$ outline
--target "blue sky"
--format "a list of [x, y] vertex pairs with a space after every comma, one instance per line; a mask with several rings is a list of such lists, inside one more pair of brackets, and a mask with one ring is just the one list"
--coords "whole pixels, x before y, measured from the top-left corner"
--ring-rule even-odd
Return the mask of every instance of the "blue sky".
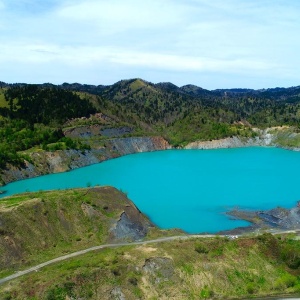
[[36, 83], [51, 82], [57, 84], [65, 82], [76, 82], [92, 84], [111, 84], [121, 79], [140, 78], [156, 83], [169, 81], [179, 86], [191, 83], [208, 89], [241, 87], [248, 88], [264, 88], [280, 86], [286, 87], [300, 85], [300, 1], [294, 0], [124, 0], [0, 0], [0, 81]]

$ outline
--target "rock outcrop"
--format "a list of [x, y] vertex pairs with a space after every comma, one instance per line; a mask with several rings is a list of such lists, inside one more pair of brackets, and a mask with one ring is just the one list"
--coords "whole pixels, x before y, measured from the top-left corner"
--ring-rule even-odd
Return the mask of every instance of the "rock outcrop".
[[13, 181], [35, 177], [41, 175], [69, 171], [81, 167], [97, 163], [110, 159], [129, 154], [140, 152], [146, 152], [169, 149], [171, 148], [168, 142], [161, 137], [129, 137], [127, 138], [119, 138], [106, 140], [105, 147], [101, 146], [97, 147], [97, 146], [90, 150], [60, 150], [52, 152], [43, 151], [35, 152], [30, 155], [30, 162], [26, 160], [24, 168], [18, 168], [11, 166], [1, 172], [2, 183], [6, 184]]
[[150, 277], [150, 281], [155, 284], [158, 284], [165, 281], [169, 281], [172, 277], [174, 274], [174, 264], [172, 260], [168, 257], [152, 257], [145, 260], [145, 263], [142, 269], [144, 273], [148, 275]]
[[300, 229], [300, 207], [299, 202], [296, 207], [289, 209], [279, 207], [269, 210], [250, 211], [244, 210], [235, 210], [228, 212], [229, 215], [239, 219], [243, 219], [252, 223], [258, 228], [274, 228], [284, 230], [291, 230]]
[[126, 134], [130, 134], [133, 130], [133, 129], [129, 127], [109, 128], [102, 128], [104, 127], [98, 124], [94, 124], [96, 125], [89, 125], [72, 128], [67, 129], [63, 132], [66, 137], [75, 138], [88, 138], [100, 136], [111, 138], [124, 136]]
[[251, 138], [243, 138], [235, 136], [217, 140], [205, 141], [196, 141], [188, 144], [184, 149], [209, 149], [230, 148], [248, 147], [255, 146], [277, 146], [274, 142], [275, 136], [270, 133], [270, 129], [262, 130], [257, 129], [258, 136]]
[[[141, 239], [147, 234], [149, 228], [154, 226], [147, 217], [143, 215], [128, 197], [113, 187], [95, 187], [87, 189], [77, 189], [36, 193], [30, 193], [20, 196], [8, 197], [0, 202], [0, 269], [13, 266], [18, 266], [27, 261], [34, 260], [38, 253], [48, 251], [49, 257], [62, 255], [66, 250], [73, 252], [84, 247], [88, 248], [98, 244]], [[51, 254], [54, 248], [56, 254]]]
[[165, 140], [161, 137], [133, 137], [129, 138], [124, 138], [114, 139], [110, 141], [111, 145], [113, 146], [113, 150], [122, 155], [130, 154], [134, 153], [143, 152], [149, 152], [153, 151], [170, 149], [172, 148], [166, 140]]

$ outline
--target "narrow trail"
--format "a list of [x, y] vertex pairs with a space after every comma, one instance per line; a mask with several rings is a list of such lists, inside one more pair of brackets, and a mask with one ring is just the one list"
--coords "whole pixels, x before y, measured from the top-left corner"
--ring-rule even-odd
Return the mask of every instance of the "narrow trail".
[[120, 243], [110, 244], [106, 244], [92, 247], [62, 256], [53, 259], [37, 265], [22, 271], [18, 271], [18, 272], [9, 276], [0, 279], [0, 285], [17, 278], [33, 272], [37, 272], [40, 269], [46, 266], [72, 258], [81, 255], [85, 254], [89, 252], [103, 249], [108, 248], [113, 248], [125, 246], [143, 245], [147, 244], [164, 242], [171, 241], [178, 239], [185, 240], [183, 239], [199, 238], [203, 238], [216, 237], [216, 235], [185, 235], [181, 236], [177, 236], [165, 237], [151, 240], [132, 242]]
[[[165, 237], [150, 240], [133, 242], [118, 243], [110, 244], [105, 244], [88, 248], [86, 249], [75, 252], [62, 256], [53, 259], [37, 265], [22, 271], [19, 271], [14, 274], [8, 276], [0, 279], [0, 285], [12, 280], [30, 273], [35, 272], [46, 266], [72, 258], [90, 252], [107, 248], [113, 248], [125, 246], [144, 245], [154, 243], [158, 243], [176, 240], [177, 239], [183, 240], [195, 238], [212, 238], [217, 236], [222, 237], [229, 236], [227, 235], [216, 235], [212, 234], [200, 235], [195, 234], [193, 235], [188, 235]], [[294, 233], [299, 233], [299, 230], [269, 230], [269, 232], [273, 234]], [[235, 238], [241, 237], [241, 235], [234, 235]], [[258, 235], [263, 232], [259, 232], [254, 235]]]

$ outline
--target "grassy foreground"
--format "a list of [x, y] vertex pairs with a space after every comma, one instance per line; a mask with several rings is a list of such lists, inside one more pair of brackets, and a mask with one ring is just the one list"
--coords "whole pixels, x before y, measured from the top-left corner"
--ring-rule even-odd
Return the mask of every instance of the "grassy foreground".
[[[257, 237], [243, 237], [233, 240], [224, 237], [204, 238], [194, 238], [187, 240], [179, 240], [135, 246], [134, 245], [96, 251], [62, 262], [48, 266], [35, 273], [18, 278], [0, 286], [0, 299], [119, 299], [170, 299], [251, 298], [257, 296], [300, 293], [300, 244], [296, 236], [263, 234]], [[74, 251], [109, 242], [111, 227], [122, 212], [130, 203], [126, 196], [115, 189], [107, 187], [98, 188], [34, 193], [25, 194], [2, 199], [0, 203], [0, 278], [17, 271]], [[152, 229], [148, 238], [172, 234], [172, 232]]]
[[140, 246], [128, 246], [115, 249], [107, 249], [92, 253], [55, 265], [50, 266], [38, 272], [13, 281], [0, 287], [1, 299], [121, 299], [117, 296], [123, 295], [127, 299], [199, 299], [222, 298], [251, 298], [255, 296], [273, 295], [300, 292], [300, 283], [298, 266], [300, 250], [299, 243], [290, 237], [274, 237], [268, 233], [256, 238], [243, 238], [236, 240], [229, 240], [225, 238], [220, 238], [181, 240], [170, 242]]
[[11, 272], [41, 263], [50, 259], [93, 246], [109, 242], [112, 238], [110, 228], [112, 228], [126, 207], [133, 205], [126, 195], [116, 189], [109, 187], [99, 187], [88, 189], [79, 189], [45, 192], [28, 193], [0, 199], [0, 278]]

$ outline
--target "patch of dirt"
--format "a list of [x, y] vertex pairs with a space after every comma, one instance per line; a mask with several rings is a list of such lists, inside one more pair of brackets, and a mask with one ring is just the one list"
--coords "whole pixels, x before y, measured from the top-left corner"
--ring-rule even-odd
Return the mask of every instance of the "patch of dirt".
[[149, 247], [145, 246], [139, 246], [141, 247], [137, 247], [137, 251], [138, 250], [145, 253], [151, 253], [157, 251], [157, 248], [150, 247], [148, 246]]
[[254, 239], [238, 239], [237, 242], [238, 246], [244, 248], [246, 248], [254, 246], [256, 244], [256, 240]]

